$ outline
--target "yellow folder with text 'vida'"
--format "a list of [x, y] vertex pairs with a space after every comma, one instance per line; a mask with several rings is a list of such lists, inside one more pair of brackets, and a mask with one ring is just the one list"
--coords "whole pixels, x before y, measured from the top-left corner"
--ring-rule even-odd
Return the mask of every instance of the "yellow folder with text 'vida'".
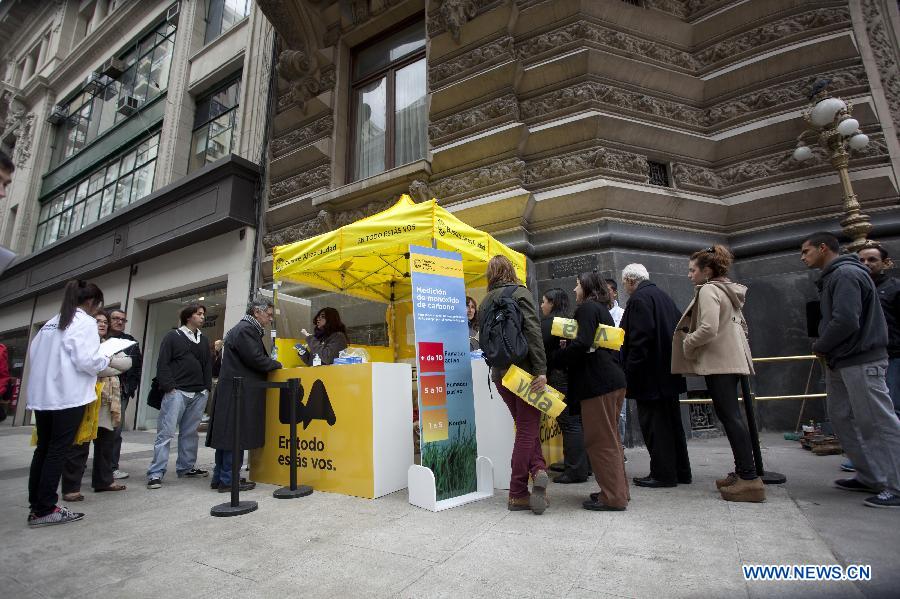
[[548, 385], [541, 391], [535, 392], [530, 389], [531, 382], [534, 377], [529, 373], [512, 364], [502, 380], [502, 384], [526, 402], [549, 416], [556, 418], [566, 407], [563, 394]]

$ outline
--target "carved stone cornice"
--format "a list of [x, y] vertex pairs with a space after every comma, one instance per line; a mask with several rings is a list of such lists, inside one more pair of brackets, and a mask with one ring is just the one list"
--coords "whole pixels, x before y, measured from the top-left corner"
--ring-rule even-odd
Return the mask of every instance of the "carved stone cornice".
[[[294, 86], [290, 85], [287, 91], [277, 97], [276, 112], [280, 113], [288, 109], [293, 106], [299, 106], [301, 110], [305, 110], [305, 102], [316, 95], [323, 93], [334, 88], [336, 69], [334, 65], [328, 65], [319, 69], [317, 76], [312, 76], [312, 80], [301, 82], [305, 87], [301, 87], [300, 102], [294, 92]], [[308, 97], [304, 96], [305, 91], [311, 93]]]
[[670, 14], [679, 18], [684, 19], [688, 17], [689, 13], [685, 0], [644, 0], [644, 7], [653, 9]]
[[469, 51], [451, 58], [437, 65], [430, 65], [429, 72], [429, 83], [432, 89], [446, 84], [453, 80], [459, 79], [475, 71], [506, 60], [511, 60], [515, 58], [515, 50], [513, 38], [507, 36], [495, 40]]
[[881, 9], [877, 0], [862, 0], [862, 10], [868, 37], [884, 92], [895, 127], [900, 128], [900, 66], [900, 50], [896, 36], [900, 33], [889, 31], [886, 25], [888, 18]]
[[332, 230], [330, 225], [331, 217], [327, 211], [321, 210], [316, 217], [266, 234], [263, 239], [263, 245], [269, 253], [273, 247], [286, 244], [316, 236]]
[[429, 183], [434, 196], [441, 201], [466, 194], [473, 195], [486, 192], [494, 188], [522, 183], [525, 172], [525, 163], [518, 158], [495, 163], [443, 178]]
[[399, 194], [384, 200], [380, 200], [372, 201], [362, 206], [337, 212], [331, 217], [331, 225], [332, 229], [336, 229], [381, 212], [394, 205], [399, 198]]
[[527, 165], [524, 182], [534, 185], [541, 185], [561, 179], [578, 178], [586, 174], [610, 174], [614, 176], [646, 181], [650, 175], [647, 157], [630, 152], [602, 147], [593, 147], [531, 162]]
[[270, 204], [274, 205], [291, 196], [295, 196], [307, 191], [330, 185], [331, 181], [331, 164], [321, 164], [305, 171], [273, 183], [270, 188]]
[[794, 15], [768, 23], [754, 29], [714, 44], [696, 52], [694, 56], [701, 66], [707, 66], [734, 58], [739, 54], [778, 42], [783, 42], [788, 38], [797, 35], [810, 36], [813, 30], [850, 24], [850, 13], [846, 7], [833, 7], [831, 8], [821, 8]]
[[427, 20], [428, 37], [434, 37], [449, 30], [454, 41], [459, 42], [461, 29], [468, 21], [508, 0], [442, 0], [438, 9], [429, 13]]
[[656, 42], [607, 28], [597, 23], [582, 20], [561, 27], [525, 40], [516, 47], [517, 56], [524, 61], [530, 61], [548, 52], [558, 52], [564, 46], [586, 43], [590, 45], [596, 45], [613, 52], [631, 57], [640, 56], [645, 60], [676, 66], [689, 71], [694, 71], [701, 65], [691, 53]]
[[433, 122], [429, 126], [429, 138], [433, 146], [451, 138], [463, 136], [484, 128], [492, 127], [507, 121], [517, 121], [519, 117], [519, 107], [515, 95], [507, 94]]
[[[785, 150], [771, 155], [754, 158], [718, 168], [713, 168], [694, 164], [676, 163], [673, 168], [673, 177], [678, 188], [718, 192], [760, 183], [768, 179], [776, 179], [801, 171], [813, 172], [831, 169], [829, 160], [823, 147], [811, 147], [813, 158], [802, 162], [794, 160], [790, 151]], [[854, 151], [851, 157], [851, 162], [865, 160], [870, 162], [888, 156], [888, 150], [883, 136], [872, 136], [868, 146], [861, 151]]]
[[867, 88], [868, 83], [863, 66], [853, 66], [837, 71], [825, 72], [807, 76], [788, 82], [781, 82], [719, 102], [707, 108], [699, 107], [626, 89], [618, 85], [593, 80], [580, 82], [554, 91], [521, 101], [520, 108], [522, 118], [527, 121], [541, 120], [563, 113], [593, 107], [637, 113], [653, 120], [662, 120], [702, 130], [706, 130], [736, 119], [749, 118], [756, 113], [776, 109], [782, 110], [792, 105], [806, 104], [810, 81], [822, 78], [832, 79], [831, 88], [837, 95], [857, 92]]
[[271, 143], [272, 152], [274, 156], [279, 156], [294, 148], [309, 144], [316, 140], [327, 137], [330, 137], [333, 129], [334, 122], [331, 113], [305, 125], [273, 139]]

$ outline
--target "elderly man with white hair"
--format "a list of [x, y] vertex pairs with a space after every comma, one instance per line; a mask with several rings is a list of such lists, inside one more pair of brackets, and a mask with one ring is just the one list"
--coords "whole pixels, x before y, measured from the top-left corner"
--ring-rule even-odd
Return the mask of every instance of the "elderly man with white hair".
[[620, 325], [625, 331], [625, 340], [621, 350], [627, 382], [627, 396], [636, 400], [639, 423], [650, 457], [650, 472], [648, 476], [634, 479], [635, 485], [652, 488], [671, 487], [692, 482], [692, 476], [680, 411], [679, 394], [686, 390], [684, 377], [671, 374], [671, 352], [673, 334], [681, 314], [671, 297], [651, 282], [647, 269], [641, 264], [629, 264], [622, 271], [623, 286], [629, 297]]

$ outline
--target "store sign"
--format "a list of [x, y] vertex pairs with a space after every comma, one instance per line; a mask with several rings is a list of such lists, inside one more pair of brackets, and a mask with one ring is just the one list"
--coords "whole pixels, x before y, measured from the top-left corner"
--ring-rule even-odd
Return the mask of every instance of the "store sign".
[[410, 245], [410, 256], [413, 311], [418, 373], [418, 394], [421, 464], [431, 470], [435, 476], [436, 497], [438, 501], [475, 492], [477, 487], [476, 472], [477, 449], [474, 402], [462, 257], [458, 253]]

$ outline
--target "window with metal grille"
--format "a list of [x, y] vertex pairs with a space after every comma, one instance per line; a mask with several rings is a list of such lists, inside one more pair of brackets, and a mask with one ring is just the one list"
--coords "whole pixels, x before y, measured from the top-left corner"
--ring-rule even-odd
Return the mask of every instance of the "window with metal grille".
[[667, 164], [648, 160], [649, 170], [649, 184], [670, 187], [670, 182]]

